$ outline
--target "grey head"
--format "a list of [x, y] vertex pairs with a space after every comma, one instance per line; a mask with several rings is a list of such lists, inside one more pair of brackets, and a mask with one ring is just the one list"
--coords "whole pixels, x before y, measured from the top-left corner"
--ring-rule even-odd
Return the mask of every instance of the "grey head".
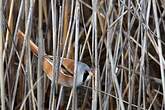
[[81, 62], [78, 62], [77, 75], [77, 86], [78, 86], [87, 81], [92, 78], [90, 77], [94, 74], [90, 71], [90, 67], [86, 64]]

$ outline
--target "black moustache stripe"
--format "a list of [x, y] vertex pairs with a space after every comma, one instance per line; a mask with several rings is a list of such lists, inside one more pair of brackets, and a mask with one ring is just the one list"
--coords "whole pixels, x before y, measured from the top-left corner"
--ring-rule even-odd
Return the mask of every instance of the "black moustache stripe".
[[86, 70], [83, 76], [83, 82], [85, 82], [89, 74], [88, 70], [87, 72]]

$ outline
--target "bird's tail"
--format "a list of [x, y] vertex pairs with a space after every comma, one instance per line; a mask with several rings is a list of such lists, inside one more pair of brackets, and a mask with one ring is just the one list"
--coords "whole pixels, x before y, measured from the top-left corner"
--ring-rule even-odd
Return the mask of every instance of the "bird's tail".
[[[48, 57], [45, 56], [44, 55], [42, 64], [43, 68], [44, 73], [45, 72], [49, 79], [52, 79], [53, 71], [53, 65], [51, 61], [50, 61]], [[38, 56], [38, 48], [36, 44], [32, 41], [30, 39], [30, 46], [31, 50], [34, 55]], [[19, 39], [19, 41], [20, 39], [22, 43], [23, 43], [25, 35], [23, 32], [19, 31], [18, 31], [17, 35]]]
[[[31, 50], [34, 55], [38, 55], [38, 48], [36, 44], [30, 40], [30, 46]], [[25, 34], [21, 31], [19, 30], [17, 34], [17, 36], [22, 43], [24, 42]]]

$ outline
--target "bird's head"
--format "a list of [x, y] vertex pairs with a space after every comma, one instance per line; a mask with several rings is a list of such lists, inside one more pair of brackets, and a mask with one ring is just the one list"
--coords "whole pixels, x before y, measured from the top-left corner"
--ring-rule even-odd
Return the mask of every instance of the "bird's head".
[[90, 68], [87, 64], [79, 62], [78, 64], [77, 77], [77, 82], [78, 84], [83, 83], [91, 79], [92, 76], [93, 78], [94, 74], [94, 68]]

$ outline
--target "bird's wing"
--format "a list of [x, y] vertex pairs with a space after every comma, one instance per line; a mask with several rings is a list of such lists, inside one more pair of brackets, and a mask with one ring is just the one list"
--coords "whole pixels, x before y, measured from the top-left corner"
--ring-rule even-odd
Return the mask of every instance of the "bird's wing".
[[73, 76], [74, 72], [74, 60], [66, 58], [63, 58], [63, 62], [62, 63], [61, 68], [71, 75]]
[[[60, 72], [66, 76], [71, 77], [73, 77], [74, 70], [74, 66], [72, 65], [74, 65], [74, 61], [72, 59], [64, 58], [63, 57], [63, 61], [61, 65], [61, 71]], [[53, 56], [49, 55], [45, 55], [44, 58], [49, 59], [49, 62], [51, 62], [53, 66]]]

